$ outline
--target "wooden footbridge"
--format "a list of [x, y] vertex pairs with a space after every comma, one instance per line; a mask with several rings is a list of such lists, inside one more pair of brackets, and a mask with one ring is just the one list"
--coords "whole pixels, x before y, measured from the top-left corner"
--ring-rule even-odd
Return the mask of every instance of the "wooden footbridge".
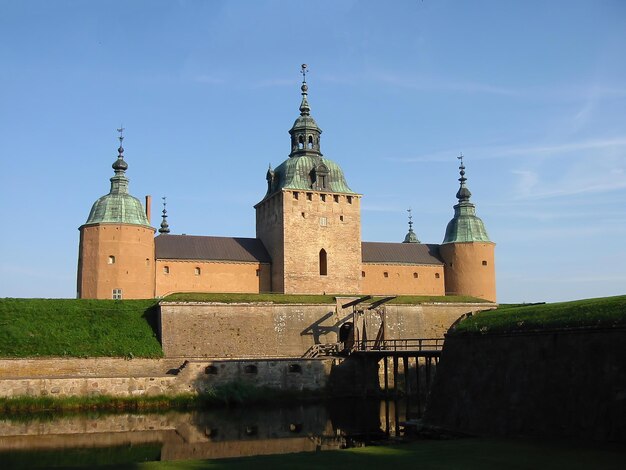
[[[365, 362], [383, 362], [384, 386], [384, 392], [389, 394], [390, 386], [390, 365], [392, 373], [394, 393], [398, 392], [399, 375], [403, 374], [404, 394], [420, 391], [421, 386], [428, 390], [442, 351], [444, 338], [385, 339], [386, 312], [384, 304], [395, 297], [387, 297], [368, 304], [362, 303], [372, 298], [367, 296], [342, 305], [343, 308], [353, 307], [352, 321], [344, 323], [339, 329], [339, 342], [314, 345], [302, 356], [306, 358], [327, 357], [352, 357], [361, 359]], [[378, 330], [373, 341], [367, 339], [368, 326], [367, 315], [368, 311], [374, 313], [378, 318]], [[414, 369], [414, 374], [410, 373], [410, 369]], [[424, 379], [419, 380], [422, 374]], [[410, 375], [414, 375], [413, 381]]]

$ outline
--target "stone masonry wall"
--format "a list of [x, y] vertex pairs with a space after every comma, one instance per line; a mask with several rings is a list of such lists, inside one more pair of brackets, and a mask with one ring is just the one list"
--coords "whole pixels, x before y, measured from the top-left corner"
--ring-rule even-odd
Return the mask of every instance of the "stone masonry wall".
[[566, 330], [540, 331], [515, 334], [456, 335], [447, 337], [424, 419], [431, 424], [471, 434], [546, 437], [561, 437], [619, 441], [626, 441], [626, 328], [601, 329], [585, 328]]
[[[342, 324], [352, 319], [352, 309], [341, 309], [340, 305], [350, 299], [338, 299], [337, 305], [254, 304], [187, 303], [165, 302], [160, 303], [160, 324], [163, 349], [166, 357], [213, 357], [217, 358], [238, 357], [301, 357], [313, 344], [338, 342], [338, 330]], [[442, 337], [452, 323], [465, 313], [494, 308], [495, 304], [442, 304], [392, 305], [386, 307], [386, 339]], [[369, 312], [366, 317], [368, 332], [373, 338], [381, 323], [377, 314]]]

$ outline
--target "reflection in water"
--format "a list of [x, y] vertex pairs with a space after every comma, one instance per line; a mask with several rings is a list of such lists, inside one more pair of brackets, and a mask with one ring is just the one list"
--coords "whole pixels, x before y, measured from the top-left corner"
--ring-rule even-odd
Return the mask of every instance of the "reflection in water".
[[407, 403], [369, 400], [349, 400], [343, 399], [321, 404], [268, 408], [246, 407], [218, 410], [186, 412], [170, 412], [162, 414], [119, 414], [113, 415], [60, 417], [49, 420], [16, 421], [0, 419], [0, 460], [2, 468], [112, 464], [153, 460], [201, 459], [225, 458], [254, 455], [315, 451], [360, 446], [392, 436], [402, 435], [399, 424], [407, 418]]

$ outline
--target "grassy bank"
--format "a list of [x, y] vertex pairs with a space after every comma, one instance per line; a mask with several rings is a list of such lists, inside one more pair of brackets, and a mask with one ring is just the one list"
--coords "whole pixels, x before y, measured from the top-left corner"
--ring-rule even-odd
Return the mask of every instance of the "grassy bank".
[[163, 353], [156, 336], [156, 300], [126, 300], [120, 301], [106, 300], [46, 299], [8, 299], [0, 299], [0, 357], [68, 356], [79, 357], [115, 356], [120, 357], [161, 357]]
[[117, 464], [116, 468], [143, 470], [190, 469], [274, 469], [278, 470], [337, 469], [379, 470], [389, 468], [453, 470], [461, 469], [498, 470], [510, 468], [521, 469], [540, 469], [569, 470], [599, 468], [609, 470], [622, 469], [626, 452], [616, 445], [600, 445], [592, 443], [489, 439], [469, 439], [422, 441], [390, 446], [374, 446], [341, 450], [275, 455], [265, 455], [217, 460], [196, 460], [148, 462]]
[[43, 415], [59, 413], [70, 414], [94, 411], [107, 412], [130, 411], [157, 411], [174, 409], [179, 410], [243, 406], [278, 403], [282, 404], [296, 402], [318, 400], [324, 397], [323, 392], [280, 390], [268, 387], [259, 387], [241, 382], [234, 382], [215, 387], [200, 395], [190, 394], [148, 396], [114, 397], [105, 395], [80, 397], [32, 397], [0, 398], [0, 415], [18, 417], [25, 415], [31, 417], [38, 414]]
[[499, 333], [525, 331], [541, 329], [591, 327], [606, 327], [626, 326], [626, 295], [620, 296], [548, 304], [520, 305], [511, 305], [491, 311], [481, 312], [460, 322], [456, 327], [453, 334], [472, 334]]
[[[232, 303], [245, 303], [266, 302], [276, 304], [336, 304], [336, 297], [359, 297], [352, 295], [303, 295], [281, 294], [256, 294], [234, 293], [177, 293], [165, 297], [162, 301], [183, 302], [209, 302]], [[480, 303], [488, 301], [468, 296], [398, 296], [389, 302], [391, 304], [413, 304], [432, 303], [436, 302], [441, 303]], [[370, 303], [381, 298], [381, 296], [377, 296], [365, 303]]]

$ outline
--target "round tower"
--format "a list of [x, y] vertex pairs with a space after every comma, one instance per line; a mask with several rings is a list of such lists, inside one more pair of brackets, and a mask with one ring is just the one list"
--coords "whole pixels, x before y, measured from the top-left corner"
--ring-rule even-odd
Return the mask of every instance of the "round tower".
[[86, 223], [79, 228], [80, 234], [78, 265], [77, 294], [78, 298], [119, 299], [130, 299], [153, 298], [155, 289], [154, 246], [154, 228], [150, 226], [147, 214], [139, 200], [128, 193], [128, 180], [125, 173], [128, 167], [123, 155], [123, 129], [119, 129], [120, 134], [117, 160], [113, 163], [114, 175], [110, 180], [111, 184], [110, 192], [96, 201], [93, 205]]
[[494, 244], [490, 240], [482, 220], [476, 216], [475, 205], [470, 202], [471, 193], [466, 185], [465, 168], [461, 154], [460, 174], [460, 187], [456, 195], [459, 202], [454, 207], [454, 216], [447, 226], [445, 236], [439, 251], [445, 263], [445, 285], [446, 295], [467, 295], [495, 302], [496, 298]]

